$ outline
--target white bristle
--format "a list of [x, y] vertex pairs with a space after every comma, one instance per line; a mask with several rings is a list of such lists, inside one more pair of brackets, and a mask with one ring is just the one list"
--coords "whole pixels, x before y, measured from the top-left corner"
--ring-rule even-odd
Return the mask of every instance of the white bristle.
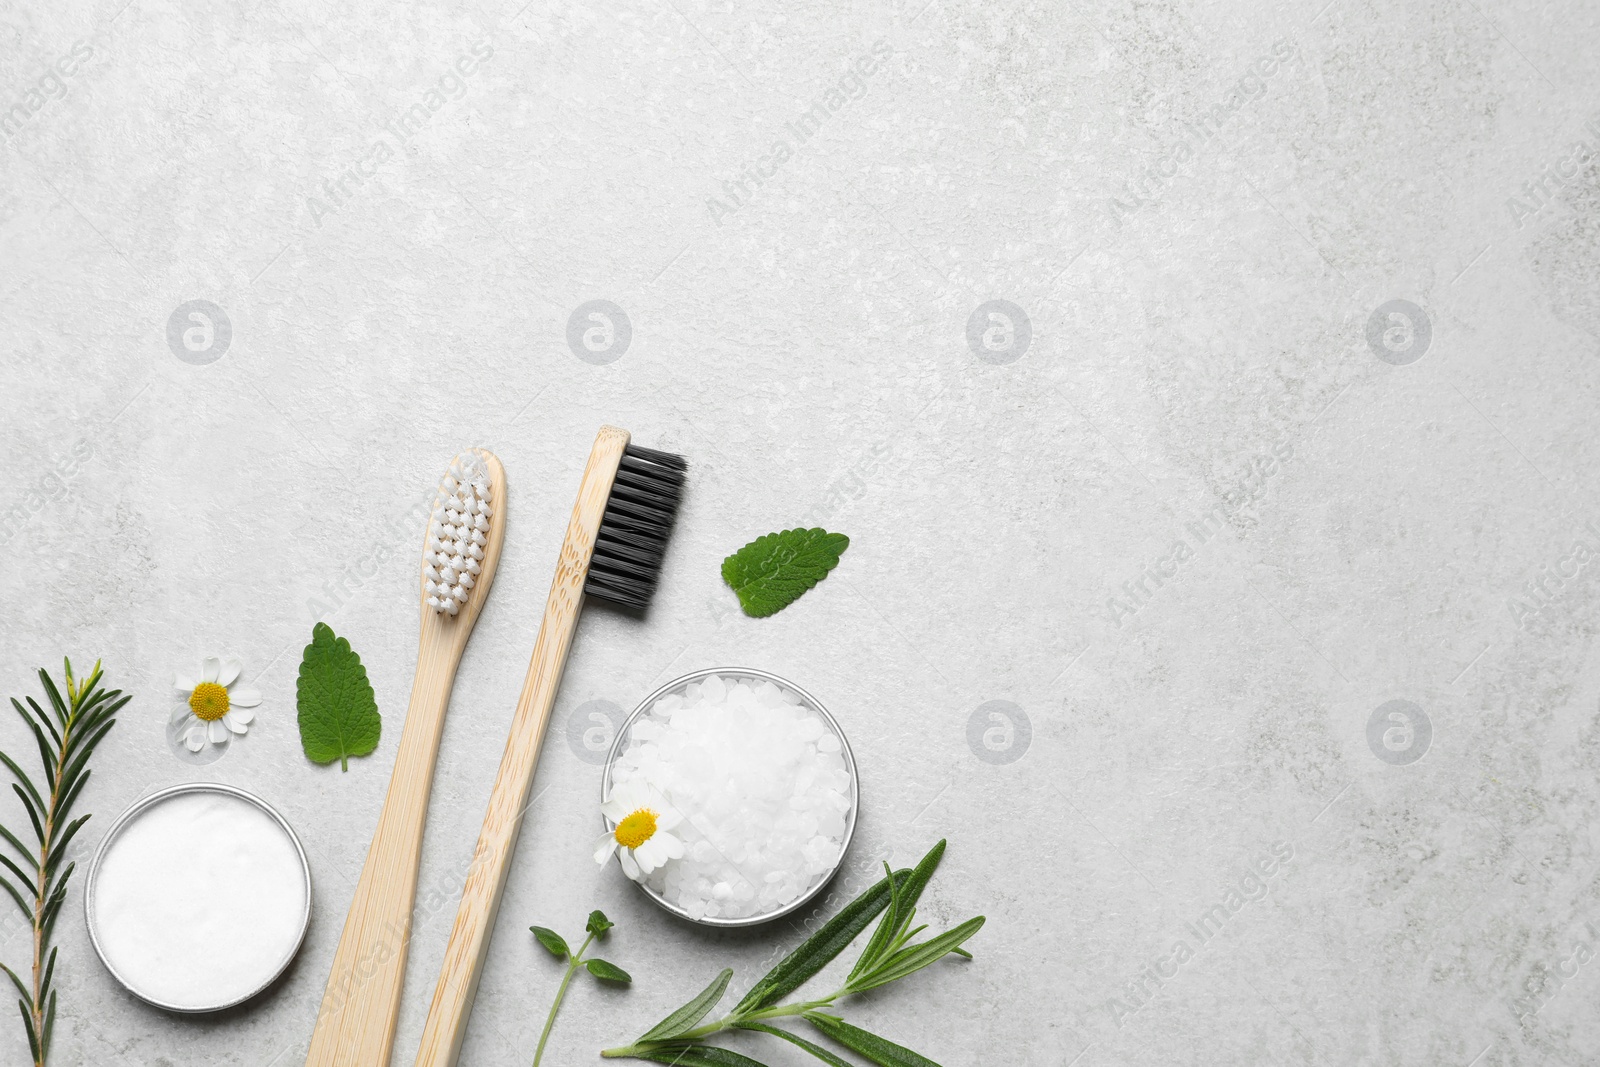
[[471, 591], [482, 573], [490, 521], [494, 511], [490, 503], [493, 493], [488, 464], [478, 452], [468, 452], [455, 459], [441, 482], [435, 501], [435, 512], [430, 520], [424, 571], [424, 581], [428, 605], [437, 611], [455, 616], [467, 602]]

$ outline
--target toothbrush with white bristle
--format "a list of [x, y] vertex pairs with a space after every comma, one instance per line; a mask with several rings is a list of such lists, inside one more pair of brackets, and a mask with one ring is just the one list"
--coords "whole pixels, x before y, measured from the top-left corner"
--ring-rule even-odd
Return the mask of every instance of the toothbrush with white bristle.
[[333, 966], [306, 1060], [308, 1067], [382, 1067], [389, 1063], [401, 996], [424, 826], [436, 757], [454, 678], [466, 644], [489, 593], [505, 534], [505, 475], [499, 460], [487, 450], [475, 449], [457, 456], [439, 485], [428, 524], [422, 559], [418, 665], [387, 795], [333, 961]]

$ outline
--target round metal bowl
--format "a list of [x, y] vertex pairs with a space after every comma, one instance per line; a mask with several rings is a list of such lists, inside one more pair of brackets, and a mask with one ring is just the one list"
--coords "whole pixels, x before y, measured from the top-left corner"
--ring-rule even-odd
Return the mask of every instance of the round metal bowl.
[[[174, 1013], [201, 1014], [219, 1011], [244, 1003], [267, 989], [283, 974], [302, 946], [311, 921], [312, 891], [310, 867], [301, 841], [284, 817], [261, 798], [243, 789], [218, 783], [186, 783], [159, 790], [135, 802], [117, 817], [95, 851], [88, 870], [84, 897], [87, 929], [95, 951], [111, 975], [133, 995], [154, 1006]], [[248, 993], [222, 1002], [201, 1005], [168, 1003], [141, 990], [114, 966], [101, 942], [95, 906], [97, 885], [102, 863], [112, 844], [129, 824], [147, 810], [172, 797], [191, 793], [219, 793], [242, 800], [260, 810], [278, 825], [289, 839], [299, 860], [304, 882], [306, 905], [294, 943], [272, 975]]]
[[[732, 680], [765, 680], [796, 695], [804, 706], [817, 713], [840, 740], [841, 752], [850, 780], [850, 806], [838, 858], [831, 869], [793, 901], [775, 910], [745, 917], [694, 917], [644, 883], [636, 883], [641, 891], [663, 909], [689, 922], [708, 927], [735, 928], [756, 926], [790, 914], [804, 907], [824, 890], [837, 873], [851, 844], [860, 807], [860, 789], [856, 762], [847, 737], [833, 715], [810, 693], [784, 678], [762, 670], [739, 667], [725, 667], [699, 670], [679, 677], [661, 686], [640, 701], [617, 731], [605, 763], [601, 793], [602, 803], [611, 791], [614, 762], [628, 746], [633, 725], [660, 699], [683, 690], [687, 685], [713, 675]], [[615, 830], [615, 823], [601, 816], [607, 832]]]

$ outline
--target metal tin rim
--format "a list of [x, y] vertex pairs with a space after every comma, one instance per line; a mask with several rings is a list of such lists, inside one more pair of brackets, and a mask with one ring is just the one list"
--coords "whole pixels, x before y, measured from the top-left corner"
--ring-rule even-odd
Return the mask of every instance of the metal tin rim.
[[[839, 723], [823, 704], [805, 689], [780, 676], [764, 670], [741, 667], [717, 667], [694, 671], [664, 683], [640, 701], [616, 732], [605, 763], [601, 789], [602, 803], [611, 789], [613, 766], [634, 724], [659, 699], [693, 682], [713, 675], [763, 679], [797, 694], [805, 704], [821, 716], [839, 739], [850, 777], [851, 806], [838, 857], [832, 868], [807, 891], [778, 910], [753, 916], [732, 918], [712, 917], [695, 918], [682, 908], [668, 901], [642, 882], [634, 883], [646, 896], [663, 909], [689, 922], [715, 928], [740, 928], [761, 925], [791, 914], [807, 905], [828, 886], [841, 868], [852, 841], [860, 808], [860, 789], [858, 769], [848, 738]], [[607, 831], [614, 830], [614, 824], [602, 815], [602, 823]]]
[[[312, 908], [312, 885], [309, 861], [299, 837], [284, 817], [262, 798], [244, 789], [220, 783], [184, 783], [158, 790], [134, 802], [117, 817], [97, 847], [87, 874], [84, 904], [87, 930], [96, 953], [110, 974], [131, 994], [152, 1006], [179, 1014], [204, 1014], [219, 1011], [242, 1004], [263, 992], [281, 977], [302, 947], [310, 925]], [[131, 821], [153, 806], [176, 795], [202, 792], [225, 794], [252, 804], [276, 822], [289, 838], [299, 859], [305, 890], [305, 910], [297, 937], [281, 963], [267, 980], [247, 994], [222, 1003], [200, 1006], [174, 1004], [162, 1001], [141, 991], [113, 966], [100, 940], [94, 905], [98, 878], [103, 860], [110, 846]]]

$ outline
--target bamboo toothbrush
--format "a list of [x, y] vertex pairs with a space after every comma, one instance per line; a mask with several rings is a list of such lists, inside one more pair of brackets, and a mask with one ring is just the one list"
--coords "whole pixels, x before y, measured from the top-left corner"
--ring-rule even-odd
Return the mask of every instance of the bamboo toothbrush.
[[401, 993], [427, 806], [446, 708], [463, 650], [486, 601], [504, 540], [506, 491], [503, 467], [491, 452], [477, 449], [456, 456], [436, 495], [422, 560], [418, 664], [390, 785], [344, 927], [306, 1061], [308, 1067], [382, 1067], [389, 1063]]
[[585, 595], [633, 608], [644, 608], [653, 592], [682, 493], [686, 463], [680, 456], [632, 446], [628, 432], [608, 426], [601, 428], [590, 455], [565, 536], [543, 618], [452, 931], [416, 1061], [418, 1067], [453, 1067], [459, 1054], [543, 740]]

